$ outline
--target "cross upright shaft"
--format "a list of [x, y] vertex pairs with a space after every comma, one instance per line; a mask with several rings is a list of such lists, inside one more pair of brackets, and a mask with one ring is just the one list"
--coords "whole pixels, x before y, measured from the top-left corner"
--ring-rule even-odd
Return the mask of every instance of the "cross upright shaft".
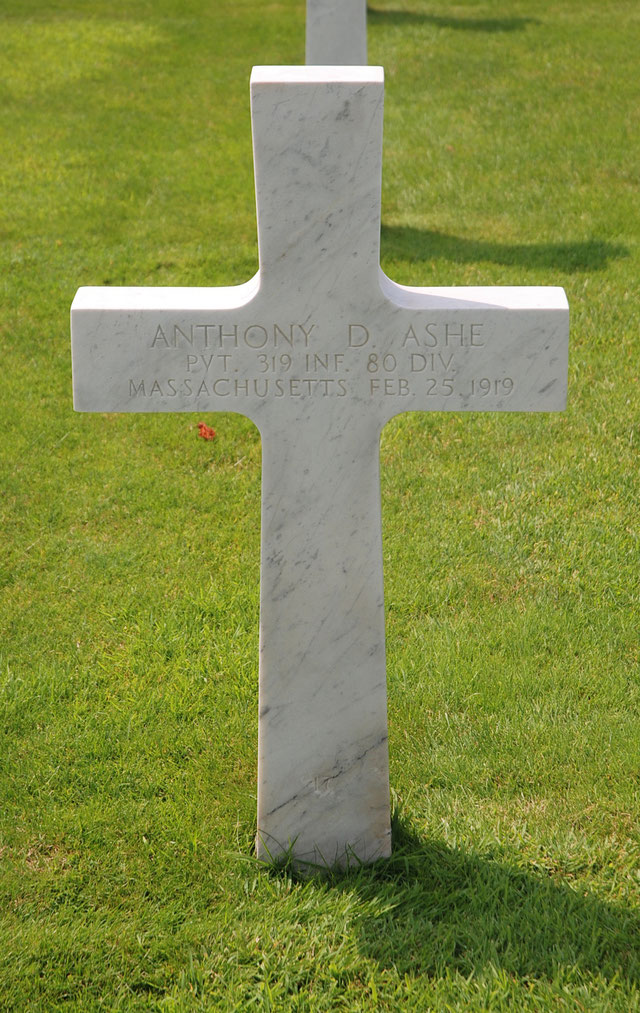
[[348, 323], [355, 309], [379, 297], [378, 275], [383, 83], [381, 72], [353, 70], [329, 82], [326, 67], [276, 84], [267, 70], [265, 88], [258, 88], [261, 72], [253, 72], [253, 115], [261, 286], [282, 306], [298, 300], [310, 340], [304, 352], [306, 401], [294, 395], [270, 420], [263, 437], [260, 698], [258, 773], [258, 853], [263, 859], [293, 845], [296, 860], [331, 864], [347, 860], [350, 851], [365, 861], [390, 853], [390, 839], [382, 559], [378, 459], [380, 423], [367, 407], [348, 396]]
[[71, 308], [75, 406], [83, 411], [239, 411], [259, 425], [263, 446], [261, 610], [257, 849], [260, 858], [274, 858], [290, 848], [297, 862], [346, 863], [350, 854], [365, 862], [390, 852], [383, 595], [378, 464], [379, 433], [387, 419], [404, 410], [558, 410], [566, 398], [568, 315], [563, 290], [536, 288], [419, 289], [396, 285], [379, 270], [379, 248], [383, 78], [381, 68], [255, 68], [251, 80], [260, 269], [246, 285], [219, 289], [80, 289]]

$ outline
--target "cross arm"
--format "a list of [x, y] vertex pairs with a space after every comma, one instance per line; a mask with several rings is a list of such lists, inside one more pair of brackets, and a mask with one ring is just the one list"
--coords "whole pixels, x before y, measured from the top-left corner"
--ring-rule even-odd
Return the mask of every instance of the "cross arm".
[[406, 410], [507, 411], [558, 411], [566, 406], [569, 321], [568, 303], [562, 287], [465, 287], [422, 288], [398, 285], [380, 271], [380, 286], [384, 301], [375, 327], [361, 332], [363, 365], [368, 373], [370, 395], [386, 401], [385, 419]]

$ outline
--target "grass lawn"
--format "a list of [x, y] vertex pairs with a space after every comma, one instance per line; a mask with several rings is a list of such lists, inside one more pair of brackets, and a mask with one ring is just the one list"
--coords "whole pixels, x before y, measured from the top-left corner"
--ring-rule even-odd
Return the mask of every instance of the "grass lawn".
[[[569, 407], [558, 415], [406, 414], [385, 427], [381, 447], [394, 857], [349, 875], [306, 881], [258, 869], [252, 856], [256, 799], [260, 443], [252, 423], [235, 415], [75, 415], [72, 410], [68, 310], [80, 284], [203, 285], [245, 282], [257, 267], [248, 90], [251, 65], [300, 63], [304, 52], [304, 2], [293, 0], [2, 0], [0, 7], [0, 351], [0, 518], [0, 1010], [640, 1011], [640, 251], [640, 11], [636, 0], [371, 0], [369, 59], [386, 67], [382, 259], [387, 274], [402, 284], [564, 285], [572, 310]], [[198, 439], [200, 420], [216, 427], [216, 441]]]

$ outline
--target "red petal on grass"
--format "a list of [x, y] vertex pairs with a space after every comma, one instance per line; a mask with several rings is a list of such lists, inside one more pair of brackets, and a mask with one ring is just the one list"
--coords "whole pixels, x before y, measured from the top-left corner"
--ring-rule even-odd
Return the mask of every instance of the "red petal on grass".
[[209, 440], [213, 440], [216, 436], [216, 431], [212, 428], [207, 425], [203, 422], [198, 423], [199, 436], [204, 439]]

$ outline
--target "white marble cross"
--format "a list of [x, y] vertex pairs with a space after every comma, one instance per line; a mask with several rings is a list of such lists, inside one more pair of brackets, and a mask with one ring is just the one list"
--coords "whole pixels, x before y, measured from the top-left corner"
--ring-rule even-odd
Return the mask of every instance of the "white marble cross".
[[306, 13], [306, 65], [367, 65], [367, 0], [307, 0]]
[[568, 307], [562, 288], [410, 288], [393, 283], [379, 268], [383, 79], [382, 68], [255, 67], [251, 83], [259, 252], [259, 273], [243, 286], [220, 288], [80, 288], [72, 305], [74, 404], [78, 411], [117, 412], [234, 411], [250, 417], [260, 429], [263, 447], [257, 855], [269, 861], [290, 849], [298, 863], [368, 861], [390, 853], [390, 832], [378, 438], [386, 421], [402, 411], [554, 411], [566, 405]]

